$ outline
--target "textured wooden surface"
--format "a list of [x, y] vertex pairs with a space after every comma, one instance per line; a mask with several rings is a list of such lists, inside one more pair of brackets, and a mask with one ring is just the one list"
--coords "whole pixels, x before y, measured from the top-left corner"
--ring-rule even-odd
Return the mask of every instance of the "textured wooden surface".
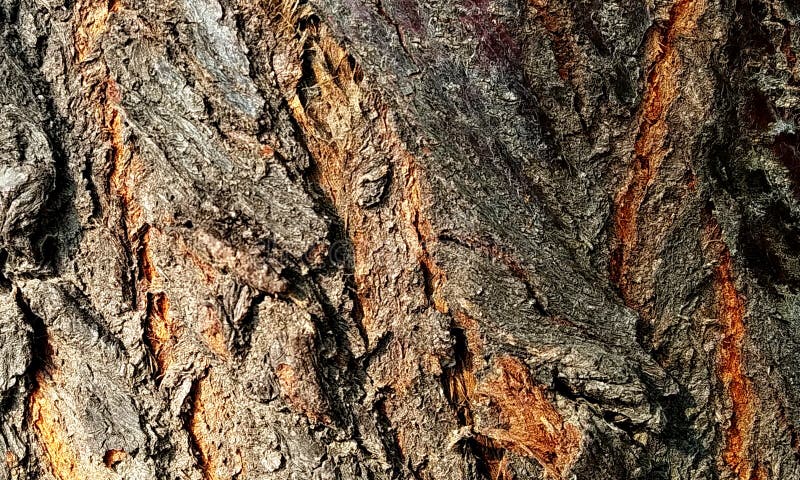
[[287, 0], [0, 0], [0, 455], [0, 480], [167, 479], [205, 480], [286, 479], [621, 479], [800, 480], [800, 68], [800, 8], [791, 0], [317, 0], [294, 2]]

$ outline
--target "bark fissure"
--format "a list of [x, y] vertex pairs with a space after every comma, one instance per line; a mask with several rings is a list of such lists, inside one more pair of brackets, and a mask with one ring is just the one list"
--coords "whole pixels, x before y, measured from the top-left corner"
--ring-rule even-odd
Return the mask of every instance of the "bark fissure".
[[[376, 241], [361, 230], [370, 223], [369, 217], [355, 220], [361, 208], [355, 191], [351, 190], [348, 175], [358, 174], [356, 160], [343, 156], [343, 151], [360, 142], [351, 136], [361, 128], [379, 128], [388, 130], [388, 141], [394, 145], [396, 167], [385, 171], [393, 173], [393, 184], [398, 185], [396, 197], [391, 196], [387, 202], [396, 219], [408, 232], [403, 241], [414, 255], [413, 259], [422, 276], [422, 287], [429, 306], [450, 317], [455, 329], [467, 328], [461, 320], [471, 323], [473, 341], [478, 341], [477, 324], [459, 312], [451, 312], [442, 289], [447, 277], [428, 249], [437, 242], [424, 212], [424, 194], [420, 185], [420, 169], [412, 155], [406, 151], [386, 117], [380, 127], [370, 126], [348, 112], [348, 106], [363, 94], [352, 79], [352, 68], [342, 72], [335, 69], [348, 54], [325, 34], [313, 30], [308, 32], [303, 65], [304, 76], [296, 85], [319, 91], [315, 96], [297, 94], [298, 101], [289, 100], [297, 123], [303, 131], [315, 162], [315, 180], [325, 193], [344, 222], [354, 247], [355, 285], [364, 313], [364, 324], [369, 338], [370, 328], [375, 328], [374, 316], [381, 313], [373, 310], [372, 300], [380, 294], [379, 285], [366, 283], [369, 279], [360, 272], [360, 266], [367, 263], [367, 256], [377, 246], [370, 243]], [[464, 427], [471, 424], [469, 408], [464, 408], [472, 388], [464, 388], [464, 378], [475, 375], [461, 362], [461, 368], [443, 370], [443, 381], [450, 393], [449, 400]], [[510, 478], [503, 463], [503, 451], [491, 437], [476, 432], [472, 440], [478, 444], [471, 450], [491, 478]], [[557, 466], [549, 455], [521, 444], [517, 450], [521, 455], [534, 457], [552, 472], [561, 472], [569, 462], [562, 457]], [[339, 111], [342, 124], [335, 123], [323, 114], [327, 111]], [[519, 436], [509, 435], [504, 439], [513, 447], [521, 441]], [[473, 348], [463, 344], [464, 351], [455, 353], [455, 357], [462, 357]], [[378, 102], [372, 107], [378, 112], [385, 112], [386, 108]], [[414, 263], [408, 263], [405, 275], [413, 275]], [[371, 131], [371, 135], [387, 135], [382, 131]], [[521, 418], [511, 417], [518, 422]]]
[[191, 447], [197, 459], [197, 465], [200, 470], [204, 480], [218, 480], [218, 476], [214, 473], [212, 451], [213, 446], [208, 443], [207, 438], [209, 428], [205, 403], [202, 389], [209, 376], [209, 372], [207, 369], [200, 377], [194, 380], [186, 399], [186, 412], [184, 422], [184, 427], [188, 434]]
[[145, 342], [155, 358], [157, 378], [162, 378], [173, 359], [173, 353], [177, 331], [177, 327], [171, 318], [169, 298], [162, 293], [148, 293], [144, 328], [145, 336]]
[[[610, 278], [617, 287], [625, 303], [639, 313], [639, 339], [649, 349], [658, 316], [662, 315], [653, 292], [657, 273], [653, 265], [660, 257], [665, 238], [664, 225], [674, 221], [682, 207], [670, 204], [674, 199], [663, 202], [655, 208], [647, 206], [654, 201], [649, 195], [675, 195], [689, 202], [697, 201], [707, 186], [700, 186], [691, 164], [681, 165], [684, 154], [692, 152], [692, 146], [679, 141], [672, 130], [683, 131], [683, 125], [672, 119], [679, 106], [685, 111], [693, 106], [687, 97], [693, 93], [680, 82], [688, 75], [684, 52], [693, 36], [697, 35], [699, 23], [709, 7], [704, 0], [679, 0], [671, 7], [667, 25], [654, 27], [649, 37], [645, 54], [649, 66], [633, 150], [633, 160], [622, 188], [615, 199], [614, 230], [610, 263]], [[702, 240], [710, 245], [712, 260], [715, 264], [713, 305], [716, 310], [722, 337], [715, 361], [718, 377], [722, 385], [723, 402], [731, 404], [730, 423], [723, 431], [722, 463], [740, 479], [752, 479], [761, 474], [748, 454], [750, 432], [753, 427], [752, 385], [744, 370], [743, 343], [746, 336], [744, 325], [746, 302], [735, 285], [731, 256], [716, 220], [709, 211], [698, 216], [704, 224], [705, 234]], [[662, 185], [657, 182], [675, 181], [675, 168], [682, 168], [686, 173], [679, 179], [686, 185]], [[661, 168], [670, 171], [662, 175]]]
[[671, 151], [668, 117], [675, 102], [681, 93], [678, 82], [682, 67], [681, 53], [678, 44], [681, 40], [692, 35], [706, 7], [706, 0], [678, 0], [671, 9], [669, 22], [664, 26], [655, 26], [647, 41], [647, 51], [648, 71], [643, 100], [639, 110], [637, 122], [639, 126], [636, 134], [632, 161], [624, 184], [615, 199], [614, 236], [610, 272], [611, 281], [617, 285], [623, 298], [629, 306], [640, 307], [642, 299], [636, 298], [629, 272], [643, 241], [640, 235], [639, 210], [662, 164]]
[[507, 460], [504, 449], [495, 443], [493, 439], [473, 431], [474, 421], [471, 404], [474, 394], [476, 382], [473, 370], [472, 357], [465, 332], [460, 327], [452, 327], [451, 332], [454, 343], [453, 347], [454, 363], [453, 367], [444, 370], [442, 380], [444, 390], [450, 404], [457, 416], [459, 424], [470, 429], [467, 437], [463, 440], [466, 447], [476, 459], [479, 472], [492, 480], [513, 480], [514, 476], [507, 466]]
[[745, 373], [745, 360], [743, 346], [746, 335], [745, 321], [746, 307], [745, 299], [736, 286], [732, 259], [719, 225], [711, 213], [706, 212], [705, 238], [714, 264], [714, 289], [716, 300], [718, 321], [722, 332], [722, 338], [718, 350], [717, 369], [724, 393], [731, 403], [729, 423], [723, 430], [724, 446], [722, 453], [722, 460], [740, 480], [758, 480], [763, 478], [757, 466], [759, 461], [749, 455], [751, 438], [755, 415], [753, 401], [752, 383]]

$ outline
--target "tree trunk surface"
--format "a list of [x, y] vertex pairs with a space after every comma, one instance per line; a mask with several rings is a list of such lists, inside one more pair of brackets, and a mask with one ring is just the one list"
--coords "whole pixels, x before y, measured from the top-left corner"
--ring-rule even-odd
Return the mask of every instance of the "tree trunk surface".
[[790, 0], [0, 0], [0, 480], [486, 479], [694, 479], [739, 480], [800, 479], [800, 26], [800, 5]]

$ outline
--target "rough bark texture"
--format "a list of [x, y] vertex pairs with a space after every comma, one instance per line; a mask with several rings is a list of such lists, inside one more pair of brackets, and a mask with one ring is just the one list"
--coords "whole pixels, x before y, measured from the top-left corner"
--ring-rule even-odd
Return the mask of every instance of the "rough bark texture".
[[741, 480], [800, 479], [800, 6], [788, 0], [0, 0], [0, 479], [226, 479], [698, 479]]

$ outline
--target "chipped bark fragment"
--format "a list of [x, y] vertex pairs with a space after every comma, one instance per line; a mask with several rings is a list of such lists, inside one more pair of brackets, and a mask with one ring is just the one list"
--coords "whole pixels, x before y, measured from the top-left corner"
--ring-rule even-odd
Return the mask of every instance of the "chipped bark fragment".
[[358, 193], [357, 191], [358, 204], [363, 208], [370, 208], [378, 205], [384, 196], [389, 180], [388, 176], [389, 172], [388, 166], [384, 165], [368, 172], [358, 180]]
[[327, 424], [331, 422], [330, 401], [322, 382], [322, 377], [317, 367], [320, 361], [316, 351], [318, 347], [317, 338], [319, 334], [311, 317], [293, 304], [271, 300], [267, 300], [263, 310], [264, 318], [269, 319], [268, 330], [263, 333], [263, 340], [271, 352], [281, 352], [276, 355], [271, 355], [268, 361], [275, 378], [280, 395], [293, 412], [303, 415], [313, 424]]

